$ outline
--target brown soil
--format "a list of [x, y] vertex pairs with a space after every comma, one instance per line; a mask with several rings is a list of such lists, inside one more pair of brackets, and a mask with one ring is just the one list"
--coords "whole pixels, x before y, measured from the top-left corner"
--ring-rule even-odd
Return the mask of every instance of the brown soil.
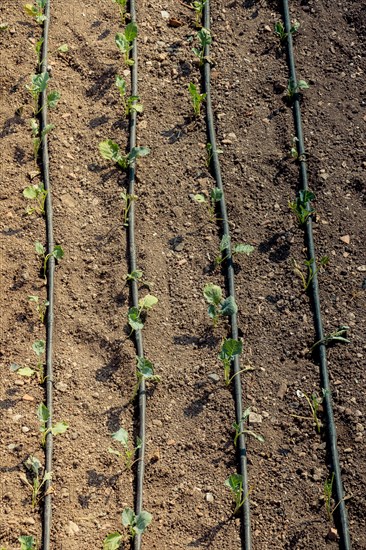
[[[149, 386], [147, 406], [147, 457], [143, 508], [153, 513], [153, 522], [142, 539], [144, 549], [197, 548], [240, 549], [240, 520], [232, 518], [232, 500], [223, 482], [237, 467], [232, 425], [235, 418], [233, 397], [225, 385], [217, 355], [221, 340], [229, 332], [225, 322], [213, 331], [201, 291], [209, 281], [224, 286], [224, 275], [211, 267], [220, 243], [219, 225], [210, 221], [205, 207], [192, 201], [192, 194], [209, 191], [215, 184], [207, 168], [205, 118], [192, 125], [188, 83], [201, 81], [192, 50], [194, 12], [177, 0], [153, 3], [144, 0], [138, 3], [139, 94], [145, 110], [138, 123], [138, 144], [150, 147], [150, 156], [138, 162], [136, 230], [138, 264], [160, 302], [149, 314], [143, 333], [146, 357], [153, 361], [162, 382]], [[288, 155], [294, 133], [292, 113], [283, 98], [288, 76], [286, 58], [272, 30], [281, 13], [275, 1], [211, 1], [213, 45], [212, 95], [233, 241], [255, 244], [253, 256], [236, 258], [236, 282], [240, 329], [245, 343], [241, 365], [253, 367], [242, 376], [243, 405], [259, 415], [252, 429], [265, 436], [265, 443], [247, 438], [253, 549], [338, 548], [326, 537], [334, 522], [327, 520], [322, 489], [329, 473], [324, 438], [316, 432], [305, 400], [295, 392], [320, 393], [319, 367], [305, 351], [315, 342], [311, 305], [291, 264], [305, 261], [303, 234], [287, 207], [298, 186], [298, 166]], [[131, 398], [135, 381], [135, 348], [125, 329], [130, 295], [125, 279], [128, 269], [120, 194], [126, 177], [99, 156], [98, 142], [113, 138], [124, 150], [129, 137], [113, 79], [127, 70], [113, 40], [121, 26], [117, 6], [108, 0], [51, 2], [50, 53], [67, 41], [70, 52], [50, 55], [51, 88], [60, 90], [62, 98], [49, 119], [56, 126], [49, 137], [55, 240], [66, 252], [56, 271], [54, 417], [69, 422], [69, 430], [54, 440], [52, 549], [67, 550], [101, 548], [106, 534], [121, 529], [120, 514], [125, 506], [133, 507], [134, 471], [126, 470], [121, 459], [109, 453], [111, 434], [122, 425], [132, 437], [138, 427]], [[366, 550], [365, 339], [365, 109], [364, 94], [366, 10], [361, 0], [339, 2], [298, 0], [291, 3], [292, 16], [302, 23], [294, 42], [298, 76], [311, 84], [301, 102], [309, 165], [309, 186], [316, 194], [315, 240], [318, 258], [327, 254], [332, 261], [319, 276], [325, 333], [348, 324], [351, 344], [329, 347], [328, 358], [353, 549]], [[33, 454], [43, 461], [36, 411], [45, 394], [35, 378], [25, 379], [10, 371], [10, 364], [34, 366], [33, 342], [46, 336], [28, 296], [36, 294], [44, 298], [46, 291], [34, 250], [35, 241], [45, 241], [45, 223], [39, 215], [27, 216], [23, 191], [35, 169], [30, 128], [31, 102], [25, 86], [37, 69], [33, 47], [40, 36], [40, 27], [24, 14], [21, 0], [5, 0], [0, 7], [0, 22], [9, 24], [0, 34], [1, 58], [1, 330], [1, 509], [0, 542], [7, 550], [19, 547], [18, 535], [31, 534], [41, 541], [41, 507], [31, 508], [29, 487], [24, 480], [24, 461]], [[183, 23], [178, 27], [169, 26], [161, 11]]]

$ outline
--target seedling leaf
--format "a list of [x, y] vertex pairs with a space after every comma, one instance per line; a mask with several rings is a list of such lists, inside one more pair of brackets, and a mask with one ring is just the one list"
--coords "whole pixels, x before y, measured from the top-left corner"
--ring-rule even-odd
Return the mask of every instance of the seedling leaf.
[[216, 285], [212, 284], [207, 284], [204, 288], [204, 296], [207, 302], [211, 305], [217, 306], [221, 303], [222, 297], [222, 291], [220, 287]]
[[139, 307], [142, 309], [150, 309], [158, 302], [158, 298], [157, 298], [154, 296], [149, 294], [139, 300]]
[[237, 313], [238, 309], [235, 301], [233, 297], [229, 295], [223, 302], [221, 306], [221, 315], [228, 316], [232, 315]]
[[254, 250], [254, 248], [252, 245], [246, 244], [235, 244], [233, 248], [233, 253], [235, 254], [239, 253], [243, 253], [249, 256]]
[[45, 249], [42, 243], [41, 243], [37, 241], [35, 244], [35, 250], [38, 255], [42, 255], [42, 257], [45, 253]]
[[139, 308], [135, 307], [131, 307], [128, 311], [128, 323], [134, 331], [135, 330], [139, 330], [143, 329], [144, 325], [142, 321], [140, 316], [140, 312]]
[[137, 368], [139, 372], [143, 377], [147, 379], [150, 378], [155, 378], [154, 373], [154, 367], [152, 362], [147, 359], [143, 357], [136, 357], [137, 361]]
[[224, 252], [230, 245], [230, 235], [226, 234], [224, 234], [221, 240], [220, 245], [220, 252]]
[[123, 536], [121, 535], [117, 532], [109, 534], [104, 540], [103, 543], [103, 550], [118, 550], [123, 539]]
[[57, 48], [57, 52], [58, 51], [61, 53], [65, 53], [69, 51], [69, 47], [68, 44], [63, 44]]
[[61, 96], [61, 94], [57, 91], [51, 91], [47, 96], [47, 104], [50, 109], [55, 108]]
[[127, 508], [124, 509], [122, 513], [122, 523], [124, 527], [132, 526], [134, 522], [135, 518], [135, 514], [133, 510], [132, 509], [127, 507]]
[[150, 524], [152, 520], [152, 516], [149, 512], [145, 511], [141, 511], [137, 516], [135, 520], [135, 527], [134, 527], [136, 534], [141, 535], [143, 534], [146, 529]]
[[21, 544], [20, 546], [20, 550], [35, 550], [35, 544], [36, 544], [33, 536], [29, 536], [23, 535], [18, 538], [18, 540]]
[[223, 195], [223, 191], [219, 188], [214, 188], [211, 190], [210, 197], [211, 201], [215, 202], [219, 202], [221, 199]]
[[45, 424], [46, 424], [49, 418], [49, 413], [48, 409], [45, 404], [41, 403], [40, 403], [37, 409], [37, 416], [38, 418], [40, 423]]
[[65, 433], [67, 430], [69, 426], [66, 422], [62, 421], [57, 423], [53, 426], [52, 427], [51, 431], [54, 436]]
[[121, 159], [121, 155], [119, 145], [112, 140], [106, 140], [100, 143], [99, 144], [99, 150], [102, 157], [108, 160], [114, 160], [112, 161], [117, 162]]
[[138, 147], [133, 147], [131, 151], [128, 156], [128, 158], [129, 162], [130, 162], [137, 158], [146, 156], [150, 153], [150, 149], [148, 147], [140, 146]]
[[128, 438], [128, 433], [124, 428], [120, 428], [118, 431], [112, 434], [112, 438], [119, 442], [124, 446], [126, 447], [128, 446], [129, 436]]
[[225, 339], [225, 340], [222, 346], [220, 355], [222, 354], [228, 358], [230, 359], [233, 357], [242, 353], [243, 345], [242, 341], [230, 338], [231, 339]]
[[138, 31], [137, 25], [135, 23], [131, 22], [125, 27], [125, 31], [124, 34], [126, 38], [129, 43], [133, 42], [133, 40], [137, 37]]
[[35, 371], [29, 367], [23, 367], [25, 368], [21, 368], [17, 369], [17, 373], [22, 376], [29, 377], [31, 377], [34, 373]]
[[52, 253], [55, 259], [60, 260], [63, 258], [64, 254], [64, 252], [61, 245], [56, 245], [53, 250]]
[[33, 350], [36, 354], [39, 357], [45, 353], [45, 341], [43, 340], [37, 340], [32, 344], [32, 348]]

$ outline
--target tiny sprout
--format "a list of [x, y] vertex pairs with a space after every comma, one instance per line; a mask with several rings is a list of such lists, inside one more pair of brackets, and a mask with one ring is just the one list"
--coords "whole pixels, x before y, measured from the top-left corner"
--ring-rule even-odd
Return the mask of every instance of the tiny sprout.
[[206, 98], [207, 93], [199, 93], [199, 92], [197, 88], [193, 83], [189, 83], [188, 87], [192, 102], [193, 105], [194, 115], [197, 119], [200, 116], [201, 112], [201, 106], [203, 102]]
[[37, 356], [38, 360], [36, 365], [35, 370], [29, 367], [22, 367], [16, 364], [11, 364], [9, 369], [13, 372], [17, 372], [20, 376], [31, 377], [36, 371], [39, 383], [41, 384], [45, 381], [44, 374], [44, 362], [41, 358], [45, 353], [46, 349], [45, 340], [36, 340], [32, 345], [32, 349]]
[[125, 277], [127, 281], [138, 281], [142, 279], [143, 275], [143, 271], [141, 270], [136, 270], [129, 273], [125, 276]]
[[235, 356], [241, 355], [243, 346], [242, 341], [230, 338], [223, 341], [220, 352], [218, 356], [221, 361], [222, 361], [224, 370], [224, 378], [226, 385], [229, 385], [234, 377], [236, 376], [235, 374], [230, 378], [230, 373], [232, 361]]
[[331, 507], [331, 502], [333, 490], [334, 475], [335, 476], [334, 472], [332, 472], [332, 474], [331, 479], [327, 478], [324, 484], [324, 498], [326, 511], [329, 522], [330, 521], [332, 517], [334, 509], [333, 511]]
[[125, 20], [126, 12], [127, 0], [111, 0], [118, 5], [119, 5], [120, 13], [122, 22], [123, 24]]
[[304, 262], [305, 267], [307, 267], [308, 271], [307, 276], [302, 270], [298, 263], [294, 260], [293, 262], [294, 266], [294, 272], [301, 278], [304, 290], [307, 291], [316, 274], [320, 271], [320, 269], [329, 263], [329, 256], [323, 256], [319, 261], [318, 267], [314, 270], [315, 259], [313, 258]]
[[[122, 513], [122, 523], [123, 527], [128, 528], [129, 537], [133, 540], [137, 534], [141, 537], [152, 521], [152, 515], [148, 512], [142, 510], [137, 516], [131, 508], [126, 507]], [[122, 541], [124, 540], [124, 536], [117, 532], [107, 535], [103, 542], [103, 550], [118, 550]]]
[[201, 30], [197, 32], [197, 37], [199, 41], [200, 44], [200, 48], [193, 48], [192, 50], [193, 52], [197, 57], [201, 66], [204, 64], [205, 57], [205, 50], [206, 46], [211, 44], [212, 43], [212, 39], [211, 34], [209, 30], [205, 28], [201, 28]]
[[57, 423], [52, 426], [48, 427], [50, 416], [48, 408], [42, 402], [37, 409], [37, 416], [40, 424], [41, 440], [42, 446], [45, 446], [47, 436], [50, 432], [54, 436], [65, 433], [69, 427], [67, 423], [63, 421]]
[[201, 23], [202, 15], [204, 6], [205, 6], [207, 0], [194, 0], [191, 4], [191, 6], [195, 12], [195, 24], [196, 28], [200, 28], [202, 26]]
[[24, 7], [25, 12], [36, 20], [37, 23], [41, 25], [46, 19], [46, 16], [44, 15], [44, 11], [46, 4], [47, 0], [36, 0], [34, 4], [26, 4]]
[[[296, 395], [300, 398], [305, 398], [309, 406], [311, 412], [311, 416], [313, 420], [316, 427], [317, 432], [320, 433], [322, 424], [318, 417], [318, 412], [321, 405], [325, 396], [327, 395], [328, 391], [323, 389], [323, 398], [318, 397], [314, 392], [309, 396], [304, 392], [300, 390], [296, 390]], [[306, 419], [308, 418], [296, 415], [290, 415], [296, 418]]]
[[[230, 251], [229, 253], [230, 245], [230, 237], [228, 234], [224, 234], [221, 240], [220, 245], [220, 254], [215, 259], [215, 265], [219, 265], [223, 263], [227, 259], [230, 257]], [[249, 256], [254, 250], [254, 246], [247, 244], [237, 244], [232, 247], [231, 252], [231, 256], [242, 253]], [[225, 251], [228, 253], [225, 255]]]
[[106, 140], [99, 143], [99, 151], [101, 155], [104, 159], [111, 160], [115, 163], [122, 169], [126, 170], [136, 159], [142, 157], [147, 156], [150, 152], [149, 148], [145, 147], [134, 147], [128, 155], [122, 155], [120, 149], [119, 145], [112, 140]]
[[215, 215], [216, 203], [220, 202], [222, 198], [223, 194], [222, 190], [219, 188], [213, 188], [210, 193], [210, 201], [207, 201], [205, 195], [201, 194], [197, 194], [193, 196], [193, 200], [198, 203], [206, 203], [207, 205], [210, 218], [211, 221], [215, 221]]
[[38, 255], [42, 256], [43, 260], [43, 274], [46, 279], [46, 277], [47, 263], [51, 257], [58, 261], [62, 259], [64, 255], [64, 252], [61, 245], [56, 245], [50, 253], [46, 254], [46, 250], [44, 246], [39, 242], [37, 241], [35, 244], [35, 250]]
[[32, 493], [32, 507], [35, 508], [42, 498], [47, 494], [43, 492], [45, 483], [52, 480], [52, 472], [47, 472], [42, 476], [43, 468], [40, 462], [37, 457], [33, 456], [29, 456], [27, 460], [23, 463], [28, 471], [31, 478], [32, 483], [28, 482], [27, 477], [23, 480], [31, 487]]
[[157, 375], [154, 374], [154, 366], [152, 362], [147, 359], [143, 357], [136, 356], [136, 371], [137, 383], [135, 387], [132, 399], [136, 396], [140, 386], [143, 381], [159, 382], [161, 378]]
[[207, 158], [206, 165], [208, 169], [210, 165], [213, 158], [214, 153], [218, 154], [222, 154], [223, 152], [224, 151], [220, 149], [216, 149], [216, 151], [214, 151], [211, 143], [207, 143], [206, 146], [207, 154]]
[[315, 194], [308, 190], [300, 190], [299, 194], [295, 201], [289, 201], [288, 205], [295, 215], [296, 215], [299, 225], [304, 225], [309, 217], [310, 215], [314, 214], [315, 211], [309, 203], [315, 199]]
[[130, 66], [134, 64], [134, 60], [130, 58], [130, 52], [132, 49], [134, 40], [136, 39], [138, 33], [138, 29], [136, 23], [130, 22], [125, 28], [124, 33], [117, 33], [115, 36], [115, 42], [120, 51], [124, 54], [126, 64]]
[[36, 542], [33, 536], [31, 536], [23, 535], [18, 538], [18, 542], [22, 543], [20, 544], [20, 550], [36, 550]]
[[296, 94], [301, 90], [309, 89], [309, 85], [306, 81], [302, 80], [297, 81], [297, 84], [293, 79], [289, 79], [288, 84], [287, 91], [287, 95], [289, 99], [293, 99], [295, 95]]
[[[124, 450], [124, 454], [125, 465], [127, 469], [131, 469], [137, 460], [134, 460], [134, 457], [137, 450], [141, 448], [142, 443], [141, 439], [137, 437], [137, 446], [131, 449], [130, 447], [128, 433], [124, 428], [120, 428], [118, 431], [112, 434], [112, 438], [122, 444]], [[108, 448], [109, 452], [116, 455], [120, 457], [124, 455], [121, 452], [116, 450], [112, 448]]]
[[123, 224], [126, 228], [129, 224], [129, 221], [128, 214], [131, 207], [133, 201], [137, 200], [138, 197], [136, 195], [132, 195], [124, 192], [121, 192], [121, 197], [124, 202], [123, 215]]
[[350, 343], [350, 339], [346, 338], [349, 327], [345, 325], [342, 325], [333, 332], [326, 335], [320, 340], [314, 343], [312, 347], [308, 350], [310, 354], [315, 348], [321, 344], [327, 345], [333, 342]]
[[248, 495], [243, 497], [243, 475], [235, 473], [230, 475], [228, 479], [227, 478], [224, 485], [229, 488], [232, 494], [235, 504], [235, 508], [233, 514], [235, 515], [240, 509], [243, 505]]
[[0, 32], [2, 32], [7, 31], [9, 27], [8, 23], [0, 23]]
[[[288, 34], [285, 30], [283, 23], [279, 21], [275, 23], [275, 29], [274, 31], [276, 36], [280, 39], [281, 43], [285, 42], [288, 36]], [[290, 34], [293, 35], [297, 32], [300, 26], [300, 24], [298, 21], [294, 20], [292, 25], [290, 29]]]
[[36, 183], [38, 184], [31, 185], [27, 187], [23, 190], [23, 196], [27, 199], [31, 200], [35, 200], [38, 205], [33, 207], [27, 206], [26, 213], [30, 215], [37, 211], [40, 215], [44, 215], [45, 211], [45, 203], [48, 192], [44, 187], [43, 183]]
[[243, 428], [243, 424], [249, 419], [250, 413], [250, 408], [247, 408], [244, 412], [239, 423], [234, 422], [232, 426], [233, 427], [235, 431], [234, 441], [234, 445], [236, 448], [238, 438], [242, 435], [248, 435], [253, 437], [262, 443], [265, 441], [263, 436], [251, 430], [250, 430]]
[[28, 301], [37, 304], [35, 305], [41, 324], [45, 323], [44, 322], [45, 316], [47, 309], [49, 305], [49, 301], [47, 300], [40, 301], [39, 296], [37, 296], [31, 295], [33, 296], [28, 296]]
[[144, 326], [144, 322], [141, 315], [146, 315], [147, 311], [153, 307], [158, 302], [158, 298], [148, 293], [144, 298], [140, 299], [138, 303], [138, 307], [133, 307], [129, 308], [128, 313], [128, 323], [131, 329], [131, 335], [134, 330], [141, 330]]
[[123, 78], [118, 75], [116, 75], [115, 83], [120, 93], [121, 98], [124, 110], [126, 115], [133, 113], [131, 112], [142, 113], [143, 111], [143, 104], [139, 103], [140, 99], [139, 96], [131, 96], [126, 99], [126, 91], [127, 89], [126, 82]]
[[221, 317], [226, 316], [230, 316], [236, 313], [238, 308], [234, 299], [231, 295], [225, 299], [223, 298], [221, 289], [219, 286], [212, 284], [205, 285], [203, 293], [206, 300], [209, 305], [208, 308], [208, 313], [209, 317], [213, 320], [214, 327], [216, 327], [218, 322]]

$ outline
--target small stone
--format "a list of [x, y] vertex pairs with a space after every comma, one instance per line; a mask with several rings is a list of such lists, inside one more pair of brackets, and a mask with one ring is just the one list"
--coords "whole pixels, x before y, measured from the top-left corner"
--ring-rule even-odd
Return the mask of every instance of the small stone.
[[333, 528], [330, 528], [327, 535], [327, 539], [331, 541], [337, 541], [338, 539], [338, 533], [337, 529], [332, 527]]
[[227, 137], [229, 139], [233, 141], [236, 141], [237, 139], [237, 137], [235, 133], [232, 132], [228, 134]]
[[21, 430], [22, 430], [23, 433], [28, 433], [30, 430], [30, 428], [26, 426], [22, 426]]
[[[75, 202], [71, 196], [70, 194], [66, 193], [65, 194], [61, 196], [61, 202], [66, 206], [70, 208], [75, 208]], [[70, 173], [69, 175], [71, 175]]]
[[277, 395], [278, 398], [283, 399], [287, 391], [288, 386], [286, 381], [282, 381], [278, 390]]
[[176, 445], [176, 441], [174, 439], [170, 439], [168, 440], [167, 441], [167, 445], [172, 446]]
[[161, 15], [163, 19], [167, 20], [171, 19], [170, 18], [169, 12], [165, 11], [161, 11]]
[[22, 415], [18, 414], [12, 416], [12, 420], [15, 422], [19, 421], [22, 417]]
[[26, 394], [21, 398], [25, 401], [34, 401], [34, 397], [28, 394]]
[[182, 242], [179, 243], [174, 246], [174, 250], [177, 252], [179, 252], [183, 251], [184, 247], [184, 243]]
[[66, 487], [62, 487], [60, 491], [61, 497], [65, 498], [69, 497], [69, 492], [67, 488]]
[[68, 524], [65, 529], [66, 533], [70, 536], [74, 536], [78, 534], [80, 530], [79, 526], [77, 524], [70, 520]]
[[366, 265], [360, 265], [362, 266], [358, 266], [357, 269], [358, 271], [362, 272], [366, 272]]
[[265, 25], [264, 27], [264, 31], [269, 32], [271, 33], [272, 31], [271, 27], [269, 25]]
[[313, 468], [311, 472], [311, 476], [313, 481], [318, 481], [322, 480], [323, 476], [323, 473], [321, 468]]
[[19, 386], [23, 386], [25, 383], [24, 381], [20, 379], [16, 379], [14, 382], [15, 385]]
[[152, 420], [152, 424], [157, 427], [162, 427], [162, 425], [163, 425], [161, 420], [157, 419], [153, 419], [155, 420]]
[[64, 393], [65, 392], [68, 390], [68, 387], [66, 383], [62, 382], [58, 382], [55, 386], [55, 388], [59, 391]]
[[261, 424], [263, 419], [261, 415], [254, 412], [250, 412], [249, 417], [248, 419], [250, 424]]
[[29, 517], [25, 517], [22, 519], [22, 523], [29, 525], [33, 525], [35, 524], [35, 520], [33, 518]]
[[212, 493], [209, 492], [205, 494], [205, 500], [210, 503], [214, 502], [214, 497]]
[[350, 235], [345, 235], [340, 237], [340, 240], [346, 244], [350, 244]]
[[329, 178], [329, 174], [325, 172], [321, 173], [320, 172], [319, 177], [324, 181], [325, 181]]
[[215, 383], [219, 382], [220, 378], [221, 377], [217, 374], [215, 373], [211, 373], [208, 375], [208, 379], [213, 382]]

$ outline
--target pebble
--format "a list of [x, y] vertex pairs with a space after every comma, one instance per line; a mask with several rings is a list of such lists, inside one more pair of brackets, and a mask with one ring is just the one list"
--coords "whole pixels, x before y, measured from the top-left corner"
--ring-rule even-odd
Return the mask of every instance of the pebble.
[[220, 378], [221, 377], [217, 374], [215, 373], [211, 373], [208, 375], [208, 379], [213, 382], [215, 383], [219, 382]]
[[34, 401], [34, 397], [28, 394], [26, 394], [21, 398], [25, 401]]
[[358, 271], [362, 272], [366, 272], [366, 265], [360, 265], [362, 266], [358, 266], [357, 269]]
[[313, 468], [311, 471], [311, 477], [313, 481], [318, 481], [322, 480], [323, 476], [323, 473], [321, 468]]
[[337, 541], [338, 537], [338, 533], [337, 529], [336, 529], [332, 527], [332, 528], [329, 529], [327, 536], [328, 540], [333, 541]]
[[22, 430], [23, 433], [28, 433], [30, 430], [30, 428], [26, 426], [22, 426], [21, 430]]
[[170, 15], [169, 12], [165, 11], [161, 11], [161, 15], [163, 19], [168, 20], [170, 19]]
[[214, 502], [214, 497], [212, 493], [209, 492], [205, 494], [205, 499], [206, 501], [211, 503]]
[[55, 386], [56, 389], [61, 392], [66, 392], [68, 389], [68, 385], [66, 383], [62, 382], [58, 382]]
[[258, 424], [262, 423], [263, 420], [262, 415], [252, 412], [250, 412], [249, 417], [248, 419], [250, 424]]
[[18, 379], [17, 378], [14, 382], [15, 385], [20, 386], [22, 386], [26, 383], [22, 380]]
[[33, 518], [29, 517], [26, 517], [22, 519], [22, 522], [25, 524], [29, 525], [33, 525], [35, 524], [35, 520]]
[[163, 424], [161, 420], [157, 419], [153, 419], [155, 420], [152, 420], [152, 424], [157, 427], [162, 427]]
[[19, 421], [22, 417], [22, 415], [18, 414], [16, 414], [12, 416], [12, 420], [15, 422]]
[[345, 235], [340, 237], [340, 240], [346, 244], [350, 244], [350, 235]]
[[72, 521], [70, 520], [68, 524], [65, 529], [66, 533], [70, 536], [74, 536], [79, 533], [80, 529], [78, 525]]

